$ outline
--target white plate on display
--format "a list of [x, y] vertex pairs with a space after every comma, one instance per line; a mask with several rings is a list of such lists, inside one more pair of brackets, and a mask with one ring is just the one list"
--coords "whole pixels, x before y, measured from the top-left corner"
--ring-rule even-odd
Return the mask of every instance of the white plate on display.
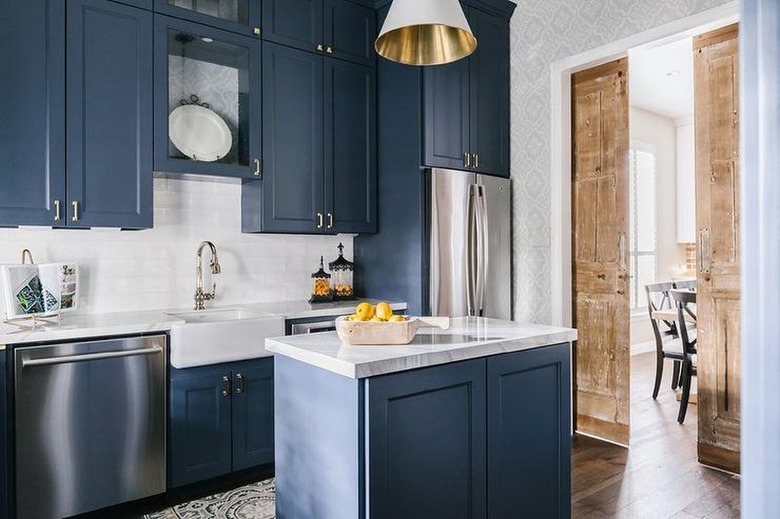
[[202, 106], [191, 104], [176, 107], [169, 115], [169, 136], [175, 147], [186, 156], [199, 161], [213, 162], [222, 158], [229, 152], [232, 146], [232, 135], [228, 126], [220, 116], [211, 110]]

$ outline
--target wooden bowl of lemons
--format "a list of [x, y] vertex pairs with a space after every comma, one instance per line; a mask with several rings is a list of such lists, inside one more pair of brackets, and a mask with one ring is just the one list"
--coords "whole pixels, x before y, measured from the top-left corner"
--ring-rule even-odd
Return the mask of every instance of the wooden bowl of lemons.
[[449, 329], [449, 317], [410, 317], [394, 314], [388, 303], [382, 302], [375, 306], [368, 303], [361, 303], [357, 306], [355, 314], [343, 317], [339, 317], [336, 321], [336, 330], [343, 343], [353, 345], [405, 345], [410, 343], [420, 328], [429, 327], [437, 327], [441, 329]]

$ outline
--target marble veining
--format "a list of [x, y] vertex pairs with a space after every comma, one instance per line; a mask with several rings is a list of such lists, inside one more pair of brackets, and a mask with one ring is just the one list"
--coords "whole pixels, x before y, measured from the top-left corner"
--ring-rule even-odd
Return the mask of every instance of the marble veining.
[[411, 344], [404, 346], [355, 346], [342, 344], [335, 332], [266, 339], [266, 349], [275, 354], [285, 356], [351, 378], [357, 379], [492, 355], [534, 348], [546, 345], [574, 341], [577, 337], [577, 331], [573, 329], [473, 317], [453, 319], [449, 330], [421, 329]]

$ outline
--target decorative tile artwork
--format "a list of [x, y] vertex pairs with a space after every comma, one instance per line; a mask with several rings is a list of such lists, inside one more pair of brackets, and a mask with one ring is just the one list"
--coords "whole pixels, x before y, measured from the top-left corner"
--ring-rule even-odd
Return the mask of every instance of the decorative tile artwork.
[[78, 266], [74, 263], [55, 263], [35, 265], [3, 265], [2, 270], [2, 287], [7, 319], [11, 319], [33, 315], [43, 315], [76, 309], [78, 300]]
[[553, 62], [729, 2], [725, 0], [524, 0], [519, 2], [511, 23], [511, 168], [513, 181], [514, 241], [514, 319], [547, 324], [551, 319], [551, 269], [551, 201], [550, 196], [551, 154], [550, 129], [551, 117], [550, 67]]

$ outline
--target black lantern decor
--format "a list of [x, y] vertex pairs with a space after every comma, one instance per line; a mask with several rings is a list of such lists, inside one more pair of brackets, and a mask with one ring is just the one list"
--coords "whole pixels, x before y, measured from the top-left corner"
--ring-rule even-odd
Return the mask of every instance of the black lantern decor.
[[324, 302], [328, 302], [333, 300], [333, 294], [331, 290], [330, 283], [331, 275], [324, 271], [324, 260], [321, 255], [320, 267], [319, 270], [311, 275], [312, 281], [312, 291], [309, 303]]
[[343, 257], [343, 244], [340, 243], [338, 247], [339, 251], [339, 257], [334, 261], [329, 263], [329, 269], [332, 273], [333, 277], [333, 291], [335, 300], [349, 300], [354, 299], [353, 277], [354, 269], [354, 263], [347, 260]]

